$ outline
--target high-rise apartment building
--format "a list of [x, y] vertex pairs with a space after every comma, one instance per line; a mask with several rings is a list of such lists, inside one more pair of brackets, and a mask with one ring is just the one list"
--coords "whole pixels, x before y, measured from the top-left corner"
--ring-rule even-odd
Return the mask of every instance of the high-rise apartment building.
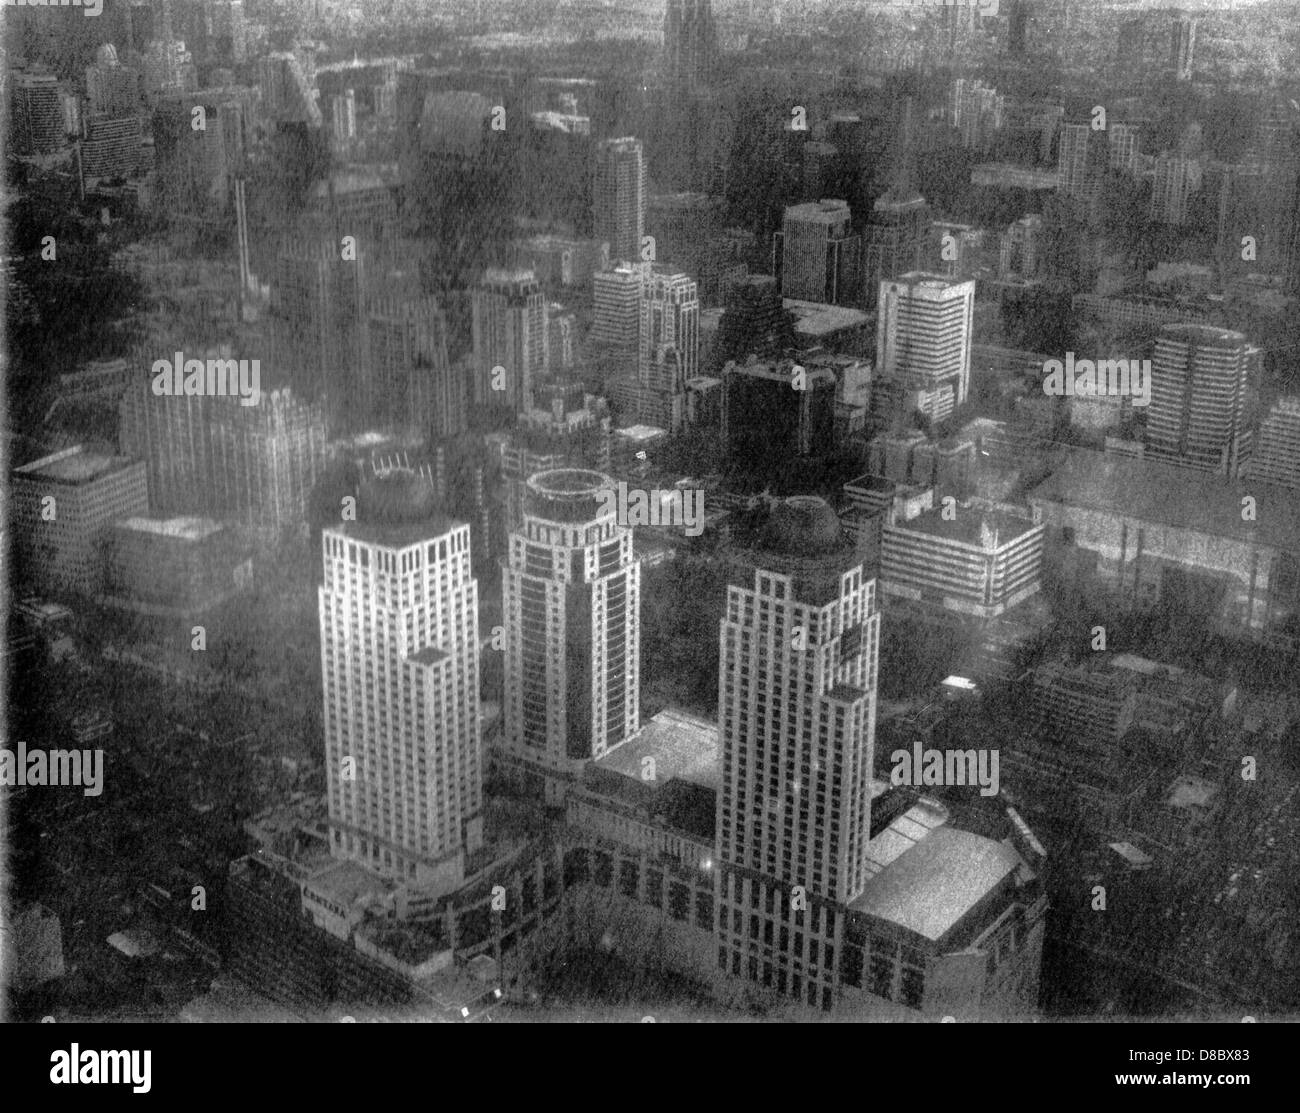
[[58, 80], [53, 75], [21, 72], [13, 75], [10, 81], [10, 104], [9, 135], [14, 153], [26, 156], [48, 154], [59, 151], [66, 144]]
[[531, 393], [546, 371], [548, 359], [548, 316], [545, 296], [532, 271], [490, 268], [472, 296], [472, 316], [475, 399], [476, 405], [516, 413], [531, 406]]
[[950, 97], [950, 122], [957, 130], [964, 148], [980, 148], [988, 146], [993, 140], [997, 131], [1002, 127], [1005, 104], [1005, 97], [976, 79], [959, 78], [953, 81]]
[[86, 69], [86, 90], [90, 114], [117, 117], [136, 114], [139, 110], [141, 95], [140, 74], [135, 68], [120, 65], [115, 47], [107, 44], [97, 48], [95, 62]]
[[877, 343], [876, 375], [906, 393], [905, 406], [920, 411], [932, 420], [941, 420], [965, 401], [969, 390], [975, 281], [960, 282], [924, 272], [912, 272], [895, 281], [883, 281], [880, 286]]
[[1078, 201], [1087, 202], [1091, 200], [1099, 188], [1098, 165], [1099, 161], [1094, 151], [1102, 141], [1100, 132], [1094, 132], [1089, 123], [1065, 123], [1061, 125], [1058, 143], [1058, 190]]
[[717, 843], [721, 869], [719, 962], [740, 972], [743, 963], [764, 962], [799, 997], [805, 983], [812, 1002], [836, 982], [834, 913], [824, 917], [822, 903], [849, 904], [867, 884], [879, 634], [875, 584], [865, 573], [862, 554], [844, 534], [829, 504], [816, 497], [794, 497], [777, 504], [752, 549], [740, 551], [722, 622], [718, 717], [722, 752], [722, 787], [717, 799]]
[[717, 34], [711, 10], [711, 0], [667, 0], [664, 25], [664, 60], [667, 79], [675, 89], [693, 89], [710, 84], [718, 58]]
[[1252, 480], [1300, 488], [1300, 398], [1289, 397], [1278, 400], [1261, 423], [1253, 451], [1249, 472]]
[[137, 116], [112, 117], [108, 116], [90, 116], [85, 118], [85, 137], [79, 144], [81, 173], [84, 179], [126, 178], [136, 175], [140, 167], [142, 154], [141, 121]]
[[1010, 224], [1001, 236], [999, 247], [999, 278], [1003, 280], [1031, 280], [1038, 277], [1040, 262], [1039, 254], [1042, 240], [1042, 220], [1039, 214], [1028, 214], [1019, 220]]
[[1232, 477], [1238, 475], [1249, 459], [1251, 432], [1247, 415], [1251, 368], [1257, 361], [1257, 351], [1250, 348], [1243, 334], [1201, 324], [1166, 325], [1157, 336], [1151, 364], [1151, 398], [1147, 419], [1146, 455], [1150, 458]]
[[502, 571], [506, 643], [504, 733], [500, 754], [501, 765], [549, 802], [559, 802], [585, 761], [598, 758], [628, 739], [639, 728], [639, 660], [640, 564], [634, 555], [632, 530], [621, 522], [607, 495], [615, 481], [600, 473], [576, 468], [537, 473], [528, 480], [521, 527], [510, 534], [508, 559]]
[[607, 139], [598, 145], [595, 156], [592, 198], [593, 208], [593, 233], [596, 240], [608, 242], [611, 259], [617, 261], [639, 261], [641, 257], [646, 201], [646, 169], [641, 141], [632, 137]]
[[1150, 205], [1150, 216], [1153, 221], [1166, 224], [1181, 225], [1187, 221], [1189, 198], [1201, 187], [1202, 171], [1199, 161], [1178, 156], [1162, 155], [1155, 160], [1153, 184]]
[[470, 527], [439, 515], [431, 483], [414, 472], [398, 471], [363, 481], [357, 502], [357, 519], [323, 531], [324, 581], [319, 591], [324, 726], [331, 854], [353, 860], [430, 896], [454, 890], [464, 880], [465, 856], [482, 845], [482, 782], [478, 676], [477, 582], [471, 572]]
[[773, 272], [779, 281], [783, 297], [829, 304], [848, 304], [857, 300], [860, 271], [860, 237], [851, 231], [849, 203], [836, 198], [790, 206], [785, 210], [782, 231], [775, 234], [773, 246]]

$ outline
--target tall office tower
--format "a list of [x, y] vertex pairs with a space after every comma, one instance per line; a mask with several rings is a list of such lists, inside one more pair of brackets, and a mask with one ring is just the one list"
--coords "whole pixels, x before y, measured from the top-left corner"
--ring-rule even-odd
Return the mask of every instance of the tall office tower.
[[410, 471], [362, 480], [355, 520], [323, 531], [324, 582], [319, 589], [324, 724], [331, 855], [362, 863], [432, 898], [463, 883], [465, 856], [482, 845], [482, 780], [479, 712], [477, 582], [471, 573], [470, 527], [439, 515], [431, 483]]
[[1292, 396], [1277, 401], [1261, 424], [1253, 450], [1249, 473], [1251, 480], [1300, 488], [1300, 398]]
[[738, 468], [760, 468], [792, 459], [829, 453], [835, 448], [835, 413], [837, 382], [834, 372], [826, 367], [803, 367], [802, 386], [796, 386], [799, 365], [788, 359], [771, 362], [751, 362], [741, 366], [729, 364], [723, 369], [721, 425], [723, 440], [729, 457]]
[[829, 304], [850, 304], [859, 297], [860, 248], [861, 238], [851, 232], [849, 203], [838, 199], [825, 199], [785, 208], [782, 232], [775, 234], [773, 248], [773, 271], [780, 284], [783, 297]]
[[929, 243], [930, 207], [919, 193], [908, 196], [890, 191], [876, 201], [865, 234], [865, 264], [863, 278], [868, 306], [875, 306], [881, 282], [924, 267]]
[[81, 160], [80, 169], [83, 179], [102, 179], [135, 176], [139, 170], [142, 157], [141, 121], [136, 116], [118, 117], [98, 116], [85, 118], [86, 137], [79, 144]]
[[716, 284], [717, 257], [720, 252], [718, 241], [721, 231], [721, 201], [698, 191], [651, 195], [647, 203], [646, 233], [655, 238], [656, 258], [696, 277], [700, 284], [702, 298], [709, 296], [707, 285], [711, 279]]
[[1151, 397], [1147, 420], [1146, 457], [1235, 478], [1249, 461], [1250, 431], [1247, 417], [1249, 382], [1255, 354], [1243, 334], [1203, 325], [1179, 324], [1164, 326], [1157, 337], [1151, 364]]
[[309, 495], [325, 468], [326, 426], [323, 406], [302, 401], [287, 389], [263, 391], [256, 406], [241, 406], [238, 398], [154, 395], [147, 380], [129, 387], [119, 406], [119, 444], [122, 452], [145, 462], [150, 509], [163, 515], [203, 515], [258, 528], [280, 528], [305, 521]]
[[287, 388], [265, 392], [256, 406], [244, 407], [234, 398], [214, 398], [210, 409], [211, 447], [209, 483], [213, 509], [221, 518], [252, 528], [276, 531], [305, 521], [313, 490], [326, 464], [326, 427], [323, 405], [302, 402]]
[[275, 260], [271, 283], [270, 305], [274, 362], [287, 373], [295, 392], [307, 400], [325, 399], [332, 431], [355, 429], [363, 413], [359, 400], [367, 395], [369, 345], [366, 309], [370, 261], [364, 242], [357, 241], [355, 259], [342, 260], [338, 241], [314, 231], [286, 235]]
[[312, 93], [311, 85], [297, 57], [287, 52], [275, 52], [260, 61], [259, 83], [262, 90], [263, 111], [268, 119], [278, 124], [302, 124], [318, 128], [322, 125], [323, 116]]
[[547, 312], [545, 297], [532, 271], [493, 269], [486, 271], [482, 284], [472, 294], [472, 320], [475, 402], [478, 406], [516, 414], [530, 406], [532, 389], [545, 373], [548, 359]]
[[593, 233], [596, 240], [609, 242], [611, 259], [618, 261], [639, 261], [641, 257], [646, 195], [646, 172], [641, 141], [635, 138], [626, 137], [602, 141], [596, 149], [592, 195], [593, 205]]
[[143, 83], [146, 96], [150, 101], [159, 96], [173, 95], [197, 89], [197, 76], [191, 53], [187, 51], [184, 41], [160, 38], [149, 43], [143, 60]]
[[137, 114], [140, 103], [140, 74], [135, 68], [120, 66], [115, 46], [105, 44], [97, 49], [95, 63], [86, 68], [86, 90], [91, 114], [116, 117]]
[[711, 0], [667, 0], [664, 27], [664, 59], [667, 79], [674, 89], [693, 89], [710, 84], [718, 61], [718, 47], [717, 34], [711, 10]]
[[1093, 131], [1090, 124], [1066, 123], [1061, 125], [1058, 149], [1058, 190], [1081, 202], [1089, 202], [1096, 194], [1100, 184], [1096, 149], [1102, 141], [1102, 133]]
[[65, 141], [59, 86], [54, 75], [20, 72], [13, 75], [10, 83], [11, 93], [9, 132], [14, 152], [20, 155], [36, 155], [53, 153], [63, 148]]
[[821, 903], [846, 904], [860, 896], [868, 881], [879, 631], [875, 584], [865, 573], [862, 554], [844, 534], [831, 507], [819, 497], [799, 496], [778, 503], [751, 548], [738, 550], [720, 633], [718, 720], [722, 753], [722, 786], [717, 798], [716, 826], [720, 866], [719, 965], [739, 975], [745, 962], [754, 981], [760, 965], [766, 965], [765, 983], [788, 993], [816, 1003], [836, 985], [834, 912]]
[[366, 404], [370, 422], [426, 438], [438, 438], [460, 435], [468, 430], [466, 383], [448, 357], [446, 320], [435, 298], [415, 294], [390, 293], [372, 298], [368, 307], [371, 376]]
[[642, 291], [649, 264], [627, 263], [596, 274], [593, 278], [594, 304], [594, 319], [591, 337], [594, 341], [620, 348], [634, 350], [638, 348]]
[[969, 384], [974, 307], [975, 281], [958, 282], [923, 272], [912, 272], [895, 281], [881, 282], [877, 342], [876, 375], [906, 392], [906, 408], [918, 410], [933, 421], [943, 419], [966, 400]]
[[1040, 261], [1039, 255], [1042, 239], [1042, 220], [1039, 214], [1028, 214], [1007, 227], [1000, 240], [999, 279], [1030, 280], [1038, 277]]
[[768, 275], [747, 275], [734, 283], [730, 288], [714, 344], [711, 365], [706, 371], [712, 373], [729, 361], [744, 362], [749, 355], [765, 358], [777, 355], [794, 344], [792, 324], [784, 307], [776, 278]]
[[840, 150], [831, 143], [816, 141], [807, 141], [801, 147], [802, 163], [802, 191], [804, 196], [819, 197], [827, 195], [835, 184], [834, 175]]
[[143, 462], [83, 445], [76, 445], [14, 469], [10, 478], [12, 494], [15, 548], [25, 571], [41, 591], [71, 591], [90, 596], [100, 593], [106, 571], [104, 545], [114, 521], [148, 514], [147, 481]]
[[[165, 96], [160, 98], [154, 113], [155, 162], [164, 203], [172, 212], [185, 216], [202, 216], [214, 212], [224, 212], [230, 204], [232, 170], [241, 164], [247, 140], [247, 114], [237, 95], [215, 90], [206, 90], [186, 96]], [[193, 126], [195, 106], [204, 109], [204, 127], [198, 130]]]
[[958, 78], [953, 83], [950, 95], [950, 123], [959, 133], [963, 148], [984, 148], [992, 143], [996, 133], [1003, 125], [1005, 97], [976, 79]]
[[1136, 167], [1138, 151], [1137, 144], [1137, 126], [1120, 123], [1110, 123], [1107, 130], [1108, 140], [1108, 167], [1130, 174], [1134, 173]]
[[504, 765], [550, 803], [562, 802], [568, 783], [578, 775], [583, 762], [600, 757], [628, 739], [639, 727], [639, 661], [640, 563], [633, 554], [633, 534], [601, 494], [615, 485], [608, 476], [594, 471], [567, 469], [538, 473], [528, 480], [522, 527], [510, 534], [508, 559], [502, 573], [506, 630], [504, 736], [500, 756]]
[[1202, 176], [1201, 164], [1195, 160], [1177, 156], [1162, 155], [1156, 158], [1150, 206], [1150, 216], [1153, 221], [1166, 224], [1181, 225], [1187, 221], [1188, 203], [1191, 194], [1200, 189]]
[[643, 385], [647, 383], [660, 346], [670, 346], [678, 352], [681, 373], [688, 378], [698, 374], [699, 323], [699, 304], [697, 284], [687, 275], [667, 267], [655, 266], [645, 276], [639, 310], [639, 351], [638, 376]]
[[1179, 15], [1172, 21], [1170, 41], [1170, 65], [1176, 80], [1187, 81], [1191, 79], [1193, 71], [1193, 62], [1197, 23], [1196, 19], [1189, 15]]
[[1007, 5], [1006, 50], [1010, 54], [1022, 57], [1025, 51], [1030, 8], [1029, 0], [1003, 0]]

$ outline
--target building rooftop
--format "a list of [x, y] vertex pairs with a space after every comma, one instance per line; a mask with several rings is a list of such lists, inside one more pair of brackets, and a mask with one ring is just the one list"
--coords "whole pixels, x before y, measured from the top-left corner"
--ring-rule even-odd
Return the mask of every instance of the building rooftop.
[[796, 332], [806, 335], [820, 337], [846, 329], [861, 327], [871, 322], [871, 315], [863, 311], [849, 307], [824, 304], [789, 298], [783, 298], [783, 308], [792, 312], [796, 319], [794, 327]]
[[637, 734], [596, 761], [596, 767], [643, 783], [643, 759], [653, 757], [655, 773], [654, 784], [663, 785], [674, 778], [717, 791], [721, 788], [720, 762], [721, 754], [717, 724], [674, 708], [667, 708], [650, 719]]
[[1209, 806], [1218, 791], [1218, 786], [1207, 779], [1191, 775], [1182, 775], [1173, 782], [1165, 802], [1168, 807], [1184, 809], [1189, 808], [1204, 808]]
[[129, 466], [136, 461], [128, 457], [88, 448], [82, 444], [50, 455], [14, 469], [14, 474], [59, 483], [78, 485], [88, 483]]
[[[1053, 475], [1028, 495], [1032, 504], [1047, 503], [1095, 510], [1112, 517], [1151, 522], [1248, 543], [1270, 545], [1286, 551], [1300, 551], [1300, 503], [1293, 490], [1257, 482], [1244, 483], [1151, 460], [1077, 450], [1071, 453]], [[1242, 497], [1249, 495], [1256, 500], [1256, 521], [1242, 521]]]
[[868, 883], [866, 890], [851, 906], [853, 910], [897, 925], [935, 943], [943, 939], [952, 929], [1021, 864], [1021, 858], [1012, 846], [946, 826], [935, 828], [896, 857]]
[[944, 518], [942, 506], [926, 511], [913, 518], [885, 528], [925, 534], [971, 545], [983, 545], [987, 548], [999, 548], [1038, 528], [1033, 521], [998, 511], [958, 506], [955, 518]]
[[393, 888], [392, 884], [369, 870], [359, 863], [350, 861], [338, 861], [313, 875], [307, 883], [312, 889], [348, 907], [372, 895], [377, 896], [387, 893]]
[[223, 530], [222, 523], [199, 517], [178, 517], [165, 519], [157, 518], [133, 517], [118, 523], [116, 528], [174, 538], [189, 541], [199, 541]]

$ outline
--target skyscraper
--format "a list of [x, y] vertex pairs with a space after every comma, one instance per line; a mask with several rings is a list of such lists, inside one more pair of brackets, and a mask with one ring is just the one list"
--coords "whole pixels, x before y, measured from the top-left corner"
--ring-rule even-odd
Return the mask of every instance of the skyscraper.
[[375, 422], [424, 436], [438, 438], [458, 435], [467, 431], [466, 383], [448, 357], [446, 320], [437, 300], [414, 293], [394, 292], [372, 298], [368, 308], [371, 378], [368, 411]]
[[1250, 479], [1259, 481], [1300, 488], [1300, 398], [1288, 397], [1277, 401], [1260, 427], [1250, 466]]
[[822, 903], [845, 905], [861, 894], [869, 878], [867, 848], [871, 832], [872, 776], [879, 632], [875, 583], [865, 575], [862, 555], [845, 536], [831, 507], [819, 497], [794, 497], [777, 504], [751, 548], [739, 550], [722, 623], [718, 714], [723, 760], [716, 826], [721, 870], [719, 965], [741, 975], [745, 963], [754, 982], [765, 965], [764, 983], [791, 995], [815, 1003], [837, 983], [835, 911]]
[[890, 192], [876, 200], [865, 234], [864, 292], [869, 305], [875, 306], [881, 282], [924, 267], [929, 242], [930, 208], [920, 194], [906, 195]]
[[617, 261], [640, 261], [646, 198], [646, 175], [642, 144], [637, 138], [625, 137], [606, 140], [598, 145], [595, 158], [593, 193], [593, 233], [596, 240], [610, 243], [610, 259]]
[[1165, 326], [1158, 335], [1152, 359], [1150, 407], [1148, 411], [1146, 453], [1148, 457], [1227, 476], [1237, 476], [1250, 456], [1250, 432], [1246, 412], [1250, 370], [1254, 357], [1243, 334], [1204, 325], [1180, 324]]
[[477, 405], [516, 414], [531, 405], [531, 391], [546, 371], [548, 356], [547, 330], [548, 320], [545, 296], [531, 269], [507, 270], [490, 268], [472, 296], [472, 326], [474, 361], [475, 401]]
[[647, 381], [660, 345], [672, 346], [679, 354], [682, 373], [687, 378], [698, 375], [698, 346], [699, 302], [696, 282], [686, 274], [667, 268], [654, 267], [646, 276], [642, 288], [639, 312], [639, 378], [644, 385]]
[[36, 155], [56, 152], [64, 146], [64, 129], [58, 82], [52, 74], [19, 73], [12, 75], [11, 90], [10, 137], [15, 153], [22, 155]]
[[622, 264], [593, 275], [594, 317], [591, 338], [600, 343], [626, 349], [636, 349], [638, 345], [642, 291], [648, 266], [639, 262]]
[[509, 771], [549, 802], [559, 802], [584, 761], [600, 757], [629, 738], [639, 728], [639, 656], [640, 562], [633, 555], [633, 531], [622, 523], [602, 493], [615, 485], [608, 476], [589, 470], [565, 469], [535, 474], [527, 483], [522, 528], [510, 534], [508, 559], [502, 572], [505, 625], [505, 728], [500, 758]]
[[105, 44], [97, 49], [95, 62], [86, 69], [86, 90], [91, 114], [117, 117], [138, 113], [141, 88], [139, 71], [120, 65], [115, 46]]
[[442, 517], [435, 508], [432, 484], [412, 471], [398, 471], [363, 481], [357, 500], [357, 519], [323, 531], [324, 582], [319, 589], [324, 724], [331, 855], [363, 863], [374, 870], [430, 894], [451, 891], [464, 880], [464, 858], [482, 843], [482, 789], [478, 678], [477, 583], [471, 572], [470, 527]]
[[711, 0], [667, 0], [664, 25], [664, 56], [666, 76], [671, 86], [679, 90], [690, 90], [710, 83], [718, 57], [717, 33], [711, 10]]
[[1200, 188], [1202, 176], [1200, 162], [1179, 156], [1161, 155], [1155, 160], [1154, 175], [1150, 206], [1151, 220], [1161, 223], [1179, 225], [1186, 223], [1189, 197]]
[[974, 308], [974, 280], [960, 282], [922, 272], [911, 272], [894, 281], [880, 283], [876, 375], [906, 393], [908, 408], [918, 409], [933, 421], [943, 419], [966, 400], [969, 384]]
[[832, 304], [846, 304], [855, 300], [858, 292], [860, 237], [851, 232], [849, 203], [838, 199], [826, 199], [789, 207], [785, 210], [782, 231], [774, 236], [773, 253], [773, 270], [780, 283], [783, 297]]

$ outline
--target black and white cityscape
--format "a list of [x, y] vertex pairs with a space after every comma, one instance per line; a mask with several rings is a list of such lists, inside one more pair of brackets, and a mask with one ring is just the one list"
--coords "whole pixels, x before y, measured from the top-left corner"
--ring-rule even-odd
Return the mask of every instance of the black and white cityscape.
[[15, 1022], [981, 1022], [1263, 1019], [1300, 1013], [1300, 0], [393, 0], [6, 0], [2, 19], [4, 364], [3, 475], [3, 1016]]

